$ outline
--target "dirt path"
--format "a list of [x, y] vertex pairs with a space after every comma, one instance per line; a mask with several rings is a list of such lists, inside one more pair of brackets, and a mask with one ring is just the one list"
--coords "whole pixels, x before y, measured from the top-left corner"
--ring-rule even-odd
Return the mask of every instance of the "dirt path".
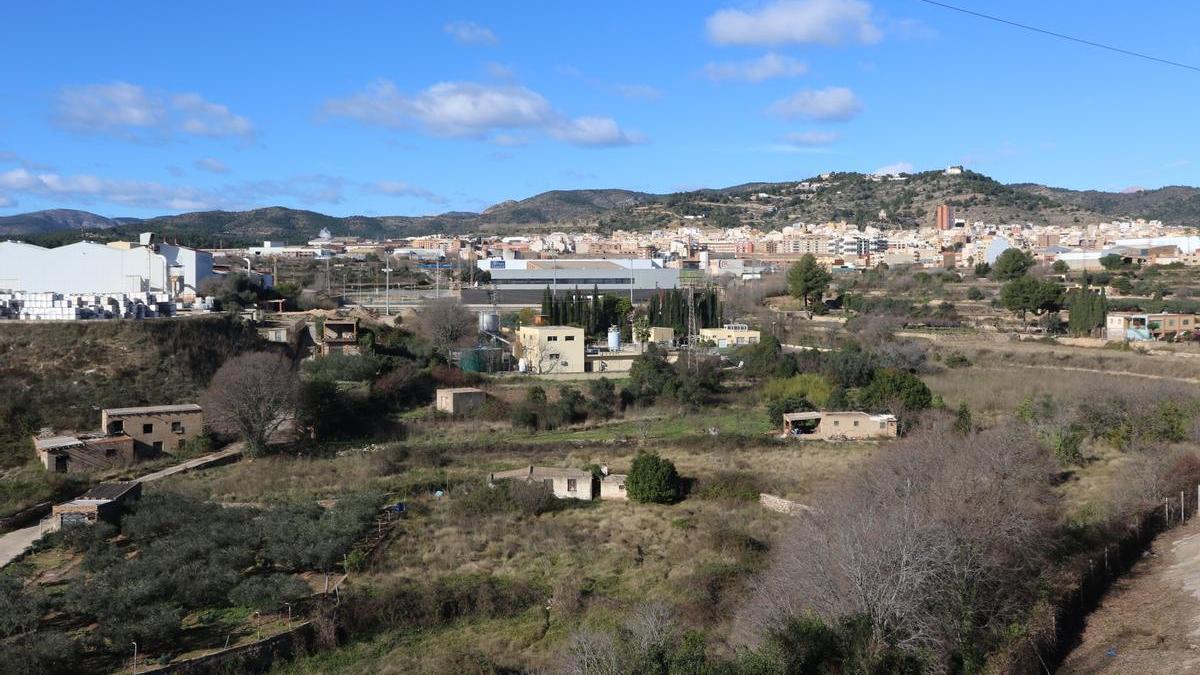
[[1186, 525], [1158, 536], [1148, 554], [1133, 567], [1129, 574], [1115, 583], [1099, 607], [1088, 617], [1081, 643], [1068, 657], [1060, 669], [1059, 673], [1166, 674], [1200, 673], [1200, 518]]
[[1151, 374], [1128, 371], [1096, 369], [1073, 366], [1068, 366], [1044, 364], [1023, 364], [1009, 363], [1002, 367], [978, 366], [972, 367], [981, 370], [1007, 370], [1013, 368], [1019, 368], [1040, 370], [1067, 371], [1091, 373], [1112, 376], [1130, 377], [1179, 382], [1194, 384], [1200, 384], [1200, 378], [1194, 378]]

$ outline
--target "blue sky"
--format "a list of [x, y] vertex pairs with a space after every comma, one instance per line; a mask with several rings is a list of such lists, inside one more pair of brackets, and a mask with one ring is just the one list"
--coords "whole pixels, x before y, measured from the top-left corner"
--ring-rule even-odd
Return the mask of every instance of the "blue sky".
[[[930, 169], [960, 163], [999, 179], [1108, 190], [1200, 183], [1195, 125], [1200, 73], [1100, 51], [908, 0], [797, 0], [768, 2], [438, 3], [222, 3], [11, 3], [0, 26], [7, 66], [0, 73], [0, 215], [45, 208], [80, 208], [108, 215], [146, 216], [202, 209], [283, 205], [341, 215], [404, 215], [469, 210], [555, 188], [616, 187], [659, 192], [803, 178], [828, 170]], [[1193, 34], [1200, 7], [1174, 2], [957, 0], [964, 7], [1185, 63], [1200, 64], [1200, 46]]]

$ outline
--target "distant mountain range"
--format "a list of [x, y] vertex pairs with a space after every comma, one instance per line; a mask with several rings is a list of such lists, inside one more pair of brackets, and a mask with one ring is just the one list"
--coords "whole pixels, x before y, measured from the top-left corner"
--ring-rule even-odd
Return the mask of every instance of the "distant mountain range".
[[973, 171], [948, 176], [941, 170], [904, 175], [902, 180], [855, 173], [836, 173], [799, 181], [750, 184], [669, 194], [656, 194], [616, 189], [554, 190], [521, 200], [503, 201], [479, 213], [451, 212], [433, 216], [330, 216], [311, 211], [274, 207], [242, 211], [207, 211], [142, 219], [106, 217], [84, 211], [59, 209], [0, 217], [0, 236], [17, 237], [50, 245], [86, 238], [98, 240], [127, 239], [142, 231], [153, 231], [167, 238], [199, 246], [242, 245], [266, 239], [297, 241], [311, 239], [324, 229], [336, 236], [402, 237], [436, 233], [482, 233], [505, 234], [560, 230], [609, 232], [616, 229], [645, 230], [684, 224], [730, 227], [744, 224], [771, 230], [793, 223], [838, 220], [889, 227], [915, 227], [932, 224], [937, 204], [946, 203], [956, 207], [956, 216], [972, 221], [1066, 225], [1135, 218], [1157, 219], [1172, 225], [1200, 225], [1200, 188], [1177, 186], [1131, 192], [1077, 191], [1028, 183], [1003, 184]]

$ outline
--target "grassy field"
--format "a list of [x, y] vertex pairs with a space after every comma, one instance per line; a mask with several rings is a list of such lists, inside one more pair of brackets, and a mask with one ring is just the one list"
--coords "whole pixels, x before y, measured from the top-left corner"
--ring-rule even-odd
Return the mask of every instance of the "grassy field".
[[[655, 408], [636, 418], [580, 429], [561, 429], [530, 437], [497, 424], [494, 430], [471, 430], [469, 423], [434, 420], [403, 442], [365, 444], [314, 457], [270, 456], [166, 479], [149, 490], [172, 490], [219, 502], [260, 504], [290, 500], [330, 500], [346, 489], [377, 488], [410, 505], [389, 545], [365, 573], [351, 576], [351, 590], [402, 580], [456, 579], [475, 574], [518, 582], [538, 588], [545, 601], [512, 616], [470, 618], [444, 625], [364, 636], [333, 652], [320, 652], [282, 667], [282, 673], [470, 672], [480, 663], [520, 669], [551, 667], [567, 636], [582, 625], [608, 625], [640, 603], [659, 599], [679, 607], [684, 623], [716, 637], [718, 650], [744, 583], [764, 564], [776, 535], [790, 518], [761, 508], [754, 497], [762, 490], [800, 501], [886, 448], [880, 445], [782, 442], [769, 435], [765, 417], [758, 408], [740, 407], [699, 414]], [[506, 512], [464, 516], [460, 503], [489, 471], [531, 464], [568, 467], [608, 464], [614, 472], [624, 471], [640, 449], [655, 450], [674, 462], [691, 487], [690, 495], [675, 505], [645, 505], [626, 502], [563, 502], [558, 509], [539, 515]], [[714, 486], [743, 485], [737, 497], [712, 498]], [[424, 439], [437, 437], [442, 442], [432, 447]], [[486, 449], [469, 445], [487, 438]], [[721, 435], [709, 435], [709, 426], [719, 427]], [[440, 499], [430, 492], [445, 489]]]

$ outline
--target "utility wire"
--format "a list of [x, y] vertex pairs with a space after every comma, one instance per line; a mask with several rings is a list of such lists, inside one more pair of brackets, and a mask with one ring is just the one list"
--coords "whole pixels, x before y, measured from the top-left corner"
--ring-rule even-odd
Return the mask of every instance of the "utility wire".
[[1161, 58], [1141, 53], [1048, 30], [1025, 24], [982, 13], [933, 0], [918, 0], [921, 2], [1003, 24], [1089, 46], [1143, 59], [1163, 64], [1200, 72], [1200, 67]]

